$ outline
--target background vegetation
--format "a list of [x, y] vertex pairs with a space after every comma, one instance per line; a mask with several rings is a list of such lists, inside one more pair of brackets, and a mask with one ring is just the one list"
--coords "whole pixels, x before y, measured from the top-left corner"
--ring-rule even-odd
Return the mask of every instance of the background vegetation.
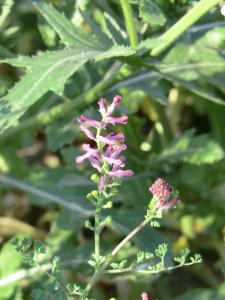
[[78, 130], [76, 118], [83, 111], [90, 116], [96, 116], [96, 101], [102, 95], [110, 101], [118, 92], [123, 98], [122, 111], [129, 116], [129, 122], [124, 128], [128, 148], [126, 152], [128, 168], [135, 172], [135, 176], [124, 181], [118, 197], [114, 199], [114, 207], [111, 212], [113, 223], [104, 229], [102, 237], [104, 249], [108, 251], [142, 219], [150, 198], [148, 187], [158, 177], [164, 178], [180, 191], [180, 202], [175, 209], [165, 215], [160, 230], [144, 229], [122, 253], [120, 258], [133, 255], [138, 249], [150, 251], [162, 242], [169, 242], [171, 257], [186, 246], [203, 255], [203, 264], [151, 277], [136, 277], [132, 274], [115, 278], [111, 276], [100, 280], [91, 295], [98, 300], [111, 298], [137, 300], [143, 290], [147, 290], [153, 299], [166, 300], [194, 300], [225, 299], [224, 275], [225, 267], [224, 235], [225, 193], [225, 100], [225, 21], [220, 12], [219, 1], [211, 0], [194, 1], [188, 0], [152, 0], [130, 1], [133, 17], [127, 14], [127, 8], [122, 9], [121, 3], [126, 6], [128, 1], [73, 0], [63, 1], [58, 0], [33, 2], [27, 0], [1, 1], [0, 30], [0, 93], [2, 97], [0, 101], [0, 199], [0, 299], [44, 299], [30, 296], [32, 290], [50, 283], [39, 268], [26, 269], [10, 242], [13, 237], [25, 235], [35, 239], [44, 240], [50, 249], [43, 259], [43, 268], [48, 269], [52, 256], [57, 255], [61, 257], [64, 281], [85, 284], [91, 271], [86, 263], [93, 249], [93, 237], [91, 232], [84, 227], [85, 220], [90, 217], [93, 208], [84, 197], [92, 188], [89, 167], [77, 167], [73, 159], [80, 151], [80, 145], [86, 139]]

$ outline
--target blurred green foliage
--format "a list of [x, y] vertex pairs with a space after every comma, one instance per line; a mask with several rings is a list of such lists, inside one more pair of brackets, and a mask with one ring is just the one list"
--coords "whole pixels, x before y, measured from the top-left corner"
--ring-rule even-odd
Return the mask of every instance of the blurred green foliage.
[[130, 1], [139, 41], [136, 51], [130, 47], [123, 16], [119, 1], [61, 0], [32, 2], [27, 0], [0, 0], [0, 96], [0, 188], [1, 199], [0, 206], [0, 299], [48, 299], [47, 291], [38, 290], [47, 282], [49, 289], [54, 289], [51, 282], [39, 269], [25, 269], [20, 258], [11, 244], [11, 238], [21, 232], [34, 239], [43, 239], [49, 249], [41, 262], [46, 268], [54, 255], [59, 256], [63, 267], [62, 276], [66, 282], [77, 282], [83, 286], [91, 272], [87, 264], [93, 249], [93, 233], [84, 227], [87, 218], [92, 222], [93, 207], [85, 197], [93, 188], [88, 167], [77, 167], [73, 159], [80, 151], [80, 145], [85, 139], [78, 129], [76, 118], [82, 111], [91, 117], [96, 115], [96, 101], [101, 95], [110, 100], [117, 92], [123, 96], [123, 105], [121, 110], [129, 116], [129, 122], [124, 131], [128, 147], [126, 152], [127, 164], [136, 174], [124, 181], [111, 212], [113, 223], [104, 229], [102, 237], [103, 249], [107, 251], [140, 222], [144, 215], [150, 198], [148, 187], [159, 176], [165, 178], [179, 190], [181, 201], [174, 210], [165, 215], [160, 229], [145, 228], [120, 254], [119, 260], [129, 259], [141, 251], [152, 252], [160, 243], [167, 242], [171, 245], [166, 263], [171, 264], [171, 257], [179, 255], [180, 249], [188, 247], [203, 256], [203, 264], [156, 276], [121, 275], [119, 279], [108, 275], [99, 281], [91, 296], [99, 300], [111, 298], [137, 300], [143, 290], [148, 291], [152, 298], [162, 300], [210, 299], [223, 300], [225, 296], [224, 278], [225, 272], [224, 240], [225, 236], [224, 216], [225, 212], [225, 98], [225, 19], [220, 13], [220, 6], [215, 6], [196, 23], [190, 27], [159, 55], [151, 56], [150, 51], [162, 43], [161, 36], [194, 6], [196, 1], [178, 0], [168, 1], [154, 0]]

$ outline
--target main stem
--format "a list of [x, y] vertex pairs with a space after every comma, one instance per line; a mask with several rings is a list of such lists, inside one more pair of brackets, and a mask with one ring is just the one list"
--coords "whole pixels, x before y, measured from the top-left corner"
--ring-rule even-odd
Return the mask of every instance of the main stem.
[[163, 52], [166, 49], [183, 33], [199, 19], [207, 12], [213, 7], [221, 1], [219, 0], [202, 0], [198, 3], [177, 22], [167, 31], [161, 36], [160, 35], [160, 40], [162, 40], [162, 44], [154, 48], [151, 52], [151, 56], [156, 56]]
[[100, 196], [95, 213], [95, 226], [94, 231], [95, 249], [95, 258], [98, 259], [100, 255], [100, 241], [101, 223], [101, 212], [104, 199], [101, 194]]
[[136, 28], [131, 6], [129, 0], [120, 0], [121, 5], [123, 13], [125, 20], [126, 28], [130, 42], [132, 48], [136, 48], [138, 44], [138, 38]]

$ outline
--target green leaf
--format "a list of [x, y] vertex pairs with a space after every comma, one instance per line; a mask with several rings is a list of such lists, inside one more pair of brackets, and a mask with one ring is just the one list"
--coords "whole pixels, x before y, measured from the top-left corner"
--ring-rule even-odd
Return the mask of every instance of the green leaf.
[[202, 135], [194, 137], [194, 130], [190, 130], [183, 134], [181, 138], [175, 140], [165, 148], [159, 157], [159, 161], [162, 160], [168, 160], [174, 162], [178, 161], [182, 161], [197, 165], [204, 164], [210, 164], [220, 160], [224, 157], [224, 152], [221, 146], [216, 142], [210, 139], [208, 135]]
[[93, 49], [93, 45], [95, 45], [96, 49], [97, 49], [101, 48], [101, 44], [98, 43], [96, 39], [92, 37], [88, 34], [84, 32], [79, 28], [77, 27], [71, 22], [63, 15], [56, 10], [51, 4], [48, 4], [44, 2], [35, 2], [34, 5], [45, 18], [48, 22], [56, 31], [59, 35], [61, 39], [62, 43], [63, 43], [67, 46], [74, 47], [74, 46], [79, 47], [83, 47], [82, 51], [83, 50], [88, 49]]
[[[82, 53], [77, 49], [75, 50], [64, 50], [48, 52], [37, 56], [33, 58], [30, 64], [29, 71], [9, 92], [1, 101], [0, 112], [1, 119], [0, 120], [0, 127], [2, 131], [14, 124], [19, 117], [34, 103], [49, 90], [59, 94], [63, 92], [64, 85], [67, 79], [82, 65], [87, 61], [87, 59], [96, 55], [96, 52]], [[25, 66], [30, 60], [29, 58], [20, 58], [17, 63], [16, 59], [7, 59], [6, 62], [15, 65]]]
[[218, 143], [214, 141], [209, 139], [208, 135], [201, 135], [203, 136], [196, 137], [192, 140], [188, 149], [187, 153], [183, 156], [182, 161], [197, 165], [204, 164], [211, 164], [224, 158], [224, 152], [222, 148]]
[[[3, 282], [4, 278], [13, 273], [20, 267], [22, 262], [22, 258], [20, 254], [18, 254], [11, 243], [11, 241], [8, 241], [2, 248], [0, 254], [0, 275]], [[5, 286], [0, 287], [0, 299], [4, 300], [5, 299], [10, 299], [10, 296], [14, 293], [16, 286], [17, 288], [17, 284], [16, 282], [12, 282]]]
[[[55, 193], [35, 187], [33, 187], [31, 183], [27, 183], [21, 180], [14, 179], [4, 175], [4, 174], [0, 173], [0, 182], [7, 185], [18, 188], [19, 189], [25, 191], [42, 199], [47, 202], [54, 203], [78, 213], [83, 216], [87, 217], [91, 215], [92, 213], [93, 212], [89, 211], [83, 206], [78, 203], [77, 204], [74, 198], [73, 201], [67, 201], [69, 200], [65, 197], [61, 196], [55, 192]], [[47, 183], [50, 184], [50, 182]]]
[[166, 19], [163, 13], [157, 4], [150, 0], [142, 0], [141, 4], [139, 7], [139, 15], [143, 20], [151, 25], [156, 26], [162, 26], [165, 24], [166, 20]]
[[92, 31], [97, 38], [97, 39], [101, 44], [109, 47], [113, 45], [112, 41], [108, 37], [94, 21], [86, 14], [81, 11], [80, 12], [81, 14], [84, 19], [90, 27]]
[[53, 150], [57, 150], [59, 149], [66, 144], [70, 144], [75, 138], [78, 128], [75, 126], [74, 117], [70, 120], [68, 120], [68, 117], [64, 119], [58, 119], [48, 125], [47, 130], [47, 139], [49, 148]]
[[20, 57], [17, 59], [6, 59], [5, 62], [18, 67], [27, 67], [28, 71], [22, 78], [8, 93], [1, 101], [0, 110], [0, 132], [4, 131], [10, 126], [15, 125], [17, 119], [21, 117], [29, 107], [33, 104], [48, 91], [52, 91], [60, 95], [63, 91], [66, 80], [84, 64], [89, 60], [94, 58], [97, 60], [101, 60], [115, 56], [128, 56], [134, 53], [134, 50], [128, 47], [122, 46], [114, 46], [106, 52], [94, 49], [85, 51], [83, 48], [69, 49], [48, 52], [40, 54], [31, 58], [29, 57]]
[[122, 30], [118, 24], [118, 23], [113, 17], [106, 13], [104, 13], [105, 18], [106, 22], [107, 29], [106, 32], [108, 36], [113, 42], [115, 44], [124, 44], [126, 40], [127, 36], [125, 31]]

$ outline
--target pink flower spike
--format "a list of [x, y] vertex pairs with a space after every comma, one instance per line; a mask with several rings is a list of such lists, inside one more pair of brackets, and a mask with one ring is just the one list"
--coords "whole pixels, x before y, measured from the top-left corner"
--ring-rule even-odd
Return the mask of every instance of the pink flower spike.
[[123, 124], [127, 124], [128, 117], [125, 115], [124, 115], [120, 117], [107, 117], [106, 119], [106, 123], [110, 123], [114, 125], [118, 123]]
[[82, 123], [79, 127], [82, 132], [84, 132], [89, 139], [95, 140], [95, 138], [91, 131], [86, 128]]
[[91, 119], [87, 118], [86, 116], [82, 114], [80, 117], [79, 119], [78, 117], [78, 122], [82, 123], [89, 126], [95, 127], [99, 127], [101, 126], [101, 122]]
[[100, 179], [99, 187], [102, 192], [104, 189], [105, 183], [104, 176], [101, 176]]
[[120, 95], [116, 95], [113, 99], [113, 100], [112, 104], [108, 107], [107, 114], [109, 116], [111, 116], [114, 111], [116, 106], [121, 102], [122, 98]]
[[122, 177], [133, 176], [133, 171], [129, 170], [116, 170], [118, 171], [113, 171], [109, 172], [109, 175], [113, 177]]
[[141, 300], [149, 300], [148, 294], [145, 292], [144, 291], [141, 295]]
[[98, 102], [99, 107], [99, 111], [103, 118], [104, 116], [105, 118], [106, 112], [106, 100], [104, 98], [100, 98]]

